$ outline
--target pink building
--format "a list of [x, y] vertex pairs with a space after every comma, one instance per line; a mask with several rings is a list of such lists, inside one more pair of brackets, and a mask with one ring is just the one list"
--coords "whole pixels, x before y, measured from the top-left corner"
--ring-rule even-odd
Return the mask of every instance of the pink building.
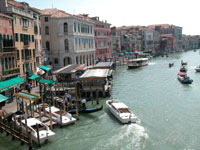
[[111, 34], [110, 24], [105, 21], [105, 22], [99, 20], [99, 17], [88, 17], [88, 14], [82, 14], [76, 16], [95, 22], [94, 23], [94, 30], [95, 50], [96, 48], [95, 54], [95, 58], [98, 59], [105, 60], [112, 57], [111, 54]]
[[94, 24], [95, 42], [95, 46], [96, 50], [95, 55], [96, 59], [106, 60], [106, 58], [110, 58], [112, 57], [111, 54], [111, 34], [110, 36], [111, 31], [110, 26], [112, 24], [108, 24], [105, 20], [105, 22], [99, 20], [99, 17], [91, 17], [91, 19], [95, 22]]
[[14, 46], [13, 28], [13, 18], [7, 15], [0, 13], [0, 80], [5, 80], [14, 76], [17, 76], [19, 73], [19, 69], [17, 65], [16, 56], [17, 52]]

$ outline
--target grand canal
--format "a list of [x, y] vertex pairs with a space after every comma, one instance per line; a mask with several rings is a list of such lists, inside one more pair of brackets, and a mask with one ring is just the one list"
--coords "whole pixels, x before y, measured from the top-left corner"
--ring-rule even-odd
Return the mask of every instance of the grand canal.
[[[127, 66], [119, 66], [116, 71], [114, 76], [112, 97], [126, 103], [137, 116], [140, 120], [139, 124], [122, 125], [112, 116], [106, 107], [105, 103], [106, 99], [100, 102], [104, 103], [104, 110], [93, 114], [85, 115], [81, 115], [79, 121], [74, 125], [62, 128], [55, 128], [56, 135], [54, 139], [47, 144], [42, 146], [39, 150], [60, 150], [64, 149], [73, 150], [137, 150], [198, 150], [200, 146], [200, 118], [200, 73], [196, 73], [194, 69], [196, 65], [200, 65], [200, 57], [199, 52], [189, 51], [190, 52], [175, 53], [168, 56], [170, 57], [159, 57], [151, 60], [149, 66], [133, 70], [127, 70]], [[20, 149], [24, 150], [29, 148], [25, 145], [21, 147], [19, 141], [12, 141], [10, 137], [0, 134], [0, 150], [9, 150]], [[183, 85], [177, 80], [177, 76], [180, 66], [181, 60], [188, 62], [188, 74], [194, 81], [192, 85]], [[174, 62], [175, 64], [172, 68], [168, 68], [168, 64]]]

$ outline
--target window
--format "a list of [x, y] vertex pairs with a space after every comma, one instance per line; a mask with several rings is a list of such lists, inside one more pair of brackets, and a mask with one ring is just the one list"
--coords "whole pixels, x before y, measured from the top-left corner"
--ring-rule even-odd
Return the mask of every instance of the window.
[[78, 22], [78, 32], [80, 32], [80, 24]]
[[16, 16], [14, 16], [14, 23], [16, 24], [17, 23]]
[[68, 52], [69, 50], [69, 46], [68, 39], [65, 39], [64, 41], [65, 51]]
[[18, 33], [15, 33], [15, 41], [18, 42]]
[[22, 25], [22, 21], [20, 17], [19, 19], [20, 25]]
[[45, 22], [48, 22], [48, 17], [45, 17]]
[[64, 26], [64, 33], [68, 33], [68, 24], [66, 23], [65, 22], [63, 28]]
[[17, 60], [21, 59], [20, 58], [19, 54], [19, 50], [17, 50]]
[[48, 35], [49, 35], [49, 27], [47, 25], [45, 28], [45, 34]]
[[12, 21], [13, 20], [9, 19], [9, 27], [12, 27]]
[[74, 32], [76, 32], [76, 23], [74, 23]]
[[46, 48], [49, 52], [50, 50], [50, 45], [49, 41], [46, 41]]
[[34, 35], [32, 35], [32, 42], [36, 41], [34, 39]]
[[54, 58], [54, 64], [58, 64], [58, 58]]
[[20, 34], [20, 41], [23, 42], [24, 40], [24, 34]]
[[33, 49], [33, 56], [35, 59], [35, 49]]

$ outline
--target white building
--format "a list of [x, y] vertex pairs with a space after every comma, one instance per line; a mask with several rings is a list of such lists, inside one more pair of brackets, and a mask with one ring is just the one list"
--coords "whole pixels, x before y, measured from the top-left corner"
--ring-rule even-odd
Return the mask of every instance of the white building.
[[88, 66], [94, 64], [95, 55], [94, 28], [93, 30], [94, 22], [74, 16], [63, 11], [56, 9], [46, 9], [41, 12], [42, 34], [42, 41], [43, 49], [46, 51], [48, 63], [53, 66], [54, 69], [57, 69], [61, 67], [65, 66], [69, 64], [84, 64]]

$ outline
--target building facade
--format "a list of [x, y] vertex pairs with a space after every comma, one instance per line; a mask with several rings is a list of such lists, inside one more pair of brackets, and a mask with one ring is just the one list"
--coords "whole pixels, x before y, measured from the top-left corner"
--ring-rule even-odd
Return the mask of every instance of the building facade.
[[0, 80], [5, 80], [19, 75], [20, 71], [18, 66], [16, 57], [17, 52], [14, 45], [13, 30], [13, 18], [7, 15], [0, 13]]
[[53, 66], [54, 70], [70, 64], [84, 64], [88, 66], [92, 65], [94, 64], [95, 56], [95, 52], [94, 31], [94, 27], [93, 29], [94, 24], [93, 22], [76, 16], [74, 16], [63, 11], [56, 9], [46, 9], [42, 11], [41, 12], [42, 35], [42, 45], [44, 50], [45, 48], [45, 52], [47, 55], [47, 59], [49, 64]]
[[35, 49], [35, 41], [34, 26], [34, 22], [33, 13], [30, 8], [28, 4], [23, 2], [24, 3], [17, 2], [13, 0], [1, 0], [0, 3], [0, 11], [9, 15], [13, 17], [13, 28], [15, 43], [15, 45], [17, 49], [17, 56], [18, 62], [17, 60], [18, 65], [20, 68], [20, 76], [26, 78], [26, 75], [29, 76], [33, 74], [36, 70], [36, 66]]

